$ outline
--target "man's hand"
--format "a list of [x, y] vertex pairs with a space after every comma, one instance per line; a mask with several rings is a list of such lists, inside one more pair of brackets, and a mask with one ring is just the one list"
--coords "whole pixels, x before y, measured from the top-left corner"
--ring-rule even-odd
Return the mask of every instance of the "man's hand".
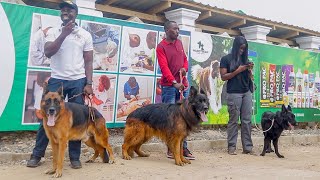
[[186, 69], [185, 68], [181, 68], [180, 71], [182, 75], [182, 76], [186, 76]]
[[174, 86], [172, 87], [174, 87], [179, 90], [183, 90], [185, 88], [183, 84], [181, 83], [176, 83], [172, 85]]
[[69, 21], [62, 29], [62, 30], [61, 34], [66, 37], [67, 36], [71, 33], [72, 33], [73, 29], [74, 31], [75, 23], [71, 21]]
[[84, 88], [84, 93], [88, 95], [93, 95], [93, 92], [92, 85], [86, 85]]

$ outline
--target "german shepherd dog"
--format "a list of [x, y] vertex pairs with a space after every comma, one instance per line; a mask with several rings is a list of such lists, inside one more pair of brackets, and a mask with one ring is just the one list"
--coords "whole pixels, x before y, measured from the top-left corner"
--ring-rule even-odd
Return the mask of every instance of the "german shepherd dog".
[[[276, 155], [280, 158], [284, 158], [284, 156], [279, 153], [278, 148], [278, 141], [280, 136], [284, 129], [286, 130], [291, 129], [296, 125], [295, 116], [292, 112], [290, 105], [289, 105], [287, 109], [283, 104], [282, 107], [281, 111], [278, 111], [275, 113], [269, 111], [267, 112], [263, 112], [262, 117], [261, 124], [263, 131], [269, 130], [266, 132], [264, 132], [264, 147], [262, 152], [260, 155], [265, 157], [265, 153], [273, 152], [272, 148], [271, 147], [271, 140], [272, 140], [274, 147]], [[272, 126], [272, 122], [273, 120], [273, 124]]]
[[[43, 125], [47, 136], [51, 144], [53, 153], [53, 166], [51, 170], [46, 171], [46, 174], [54, 174], [53, 177], [61, 177], [65, 152], [67, 143], [70, 140], [83, 140], [88, 146], [93, 148], [95, 152], [93, 156], [86, 162], [93, 162], [100, 155], [104, 163], [114, 163], [114, 158], [112, 149], [108, 142], [108, 131], [105, 125], [106, 122], [102, 115], [94, 108], [74, 103], [65, 102], [61, 87], [55, 92], [49, 92], [47, 88], [47, 83], [44, 86], [43, 96], [41, 102], [41, 112], [43, 116]], [[105, 152], [107, 148], [108, 154]]]
[[133, 158], [135, 151], [139, 157], [148, 157], [149, 155], [140, 150], [141, 145], [148, 141], [151, 137], [156, 136], [165, 142], [169, 149], [173, 154], [175, 160], [175, 164], [181, 166], [187, 163], [190, 164], [191, 162], [184, 158], [182, 151], [182, 144], [183, 140], [193, 128], [203, 121], [208, 121], [206, 114], [208, 111], [209, 105], [209, 101], [204, 92], [199, 93], [192, 85], [191, 88], [189, 97], [175, 104], [169, 104], [165, 103], [159, 104], [152, 104], [139, 108], [128, 115], [124, 131], [124, 143], [122, 146], [122, 153], [123, 159], [130, 160]]

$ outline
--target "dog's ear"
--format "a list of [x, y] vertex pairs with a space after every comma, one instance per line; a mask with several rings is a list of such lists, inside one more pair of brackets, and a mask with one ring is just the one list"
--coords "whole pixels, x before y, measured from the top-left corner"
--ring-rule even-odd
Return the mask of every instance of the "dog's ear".
[[286, 112], [287, 110], [284, 104], [282, 106], [281, 112]]
[[287, 110], [291, 112], [292, 112], [292, 110], [290, 105], [288, 105]]
[[48, 84], [49, 83], [45, 82], [43, 84], [43, 96], [49, 92], [48, 87], [47, 88]]
[[63, 85], [61, 85], [57, 91], [58, 94], [62, 97], [63, 97]]
[[190, 92], [189, 97], [194, 98], [197, 94], [198, 93], [197, 89], [193, 86], [190, 87]]

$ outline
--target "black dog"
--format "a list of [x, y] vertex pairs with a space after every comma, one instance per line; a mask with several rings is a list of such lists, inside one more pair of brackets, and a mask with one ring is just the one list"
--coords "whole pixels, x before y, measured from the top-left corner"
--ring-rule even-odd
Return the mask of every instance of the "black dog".
[[291, 129], [296, 125], [295, 116], [292, 112], [290, 107], [289, 105], [287, 109], [283, 104], [282, 106], [282, 110], [275, 113], [268, 111], [269, 112], [264, 112], [262, 115], [261, 125], [264, 132], [264, 137], [265, 135], [264, 142], [264, 147], [262, 153], [259, 155], [264, 156], [266, 152], [274, 152], [271, 148], [271, 141], [272, 139], [273, 143], [275, 150], [276, 155], [280, 158], [284, 158], [284, 156], [280, 154], [279, 155], [278, 146], [278, 141], [280, 136], [284, 129], [286, 130]]

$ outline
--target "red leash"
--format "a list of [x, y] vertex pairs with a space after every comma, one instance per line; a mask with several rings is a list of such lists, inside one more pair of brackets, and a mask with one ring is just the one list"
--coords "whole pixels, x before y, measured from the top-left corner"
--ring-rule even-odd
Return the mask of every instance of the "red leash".
[[[181, 70], [178, 72], [180, 72], [179, 76], [180, 74], [180, 83], [183, 83], [184, 78], [187, 82], [186, 76], [183, 76]], [[184, 91], [188, 88], [183, 89], [185, 90], [179, 90], [180, 94], [180, 100], [184, 99], [185, 97], [183, 95], [183, 91]]]

